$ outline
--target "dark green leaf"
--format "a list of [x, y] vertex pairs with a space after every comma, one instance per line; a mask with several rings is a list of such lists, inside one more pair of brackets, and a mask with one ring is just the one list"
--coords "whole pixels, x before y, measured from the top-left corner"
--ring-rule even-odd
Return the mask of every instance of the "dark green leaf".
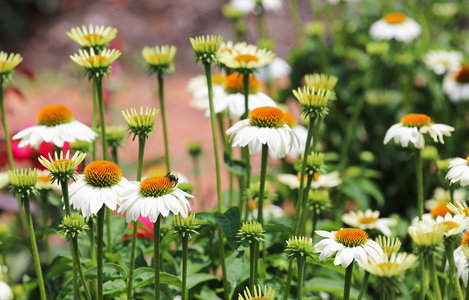
[[219, 212], [214, 212], [214, 216], [217, 222], [224, 234], [227, 239], [227, 241], [232, 250], [235, 251], [238, 247], [240, 243], [236, 236], [241, 226], [241, 213], [238, 207], [232, 207], [223, 214]]
[[[127, 280], [127, 273], [124, 268], [118, 265], [114, 264], [104, 264], [103, 267], [103, 273], [104, 281], [119, 279]], [[96, 279], [97, 277], [97, 269], [98, 268], [94, 267], [93, 268], [86, 270], [84, 274], [87, 279]]]
[[226, 166], [229, 171], [230, 172], [236, 175], [241, 176], [245, 175], [246, 173], [246, 164], [244, 161], [240, 160], [233, 160], [225, 151], [224, 156], [224, 161]]
[[[134, 289], [147, 285], [154, 284], [154, 269], [147, 267], [143, 267], [136, 270], [134, 274]], [[176, 276], [164, 272], [160, 272], [160, 283], [165, 284], [172, 285], [180, 289], [182, 284], [180, 279]]]
[[199, 273], [197, 274], [191, 274], [191, 275], [187, 277], [187, 288], [188, 290], [192, 288], [198, 284], [206, 281], [213, 280], [221, 280], [216, 276], [205, 273]]

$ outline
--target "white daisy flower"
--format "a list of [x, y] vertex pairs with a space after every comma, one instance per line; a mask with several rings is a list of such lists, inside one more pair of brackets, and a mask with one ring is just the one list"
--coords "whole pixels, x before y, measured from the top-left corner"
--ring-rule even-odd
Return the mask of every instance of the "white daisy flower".
[[97, 134], [87, 126], [76, 120], [74, 120], [72, 112], [64, 105], [57, 104], [55, 105], [50, 105], [43, 108], [39, 112], [37, 118], [38, 125], [32, 126], [21, 131], [14, 135], [12, 139], [17, 140], [21, 140], [17, 147], [22, 148], [28, 146], [38, 149], [40, 144], [43, 142], [49, 142], [60, 148], [62, 148], [65, 142], [73, 143], [78, 140], [89, 142], [91, 143], [97, 136]]
[[85, 50], [79, 49], [79, 54], [76, 53], [72, 56], [70, 56], [71, 60], [83, 67], [87, 69], [93, 70], [104, 69], [106, 72], [109, 67], [121, 54], [120, 50], [114, 49], [104, 49], [99, 53], [97, 50], [95, 54], [94, 48], [90, 48], [89, 52]]
[[369, 32], [372, 38], [376, 40], [390, 40], [394, 38], [395, 40], [408, 43], [419, 36], [420, 36], [421, 32], [421, 28], [419, 24], [414, 20], [408, 17], [404, 14], [399, 12], [393, 12], [387, 14], [381, 19], [371, 25]]
[[173, 182], [168, 177], [158, 176], [153, 176], [145, 179], [140, 182], [133, 182], [131, 187], [119, 196], [120, 206], [118, 212], [125, 212], [127, 222], [136, 221], [140, 216], [149, 218], [152, 223], [156, 222], [159, 216], [167, 217], [171, 211], [174, 215], [181, 214], [183, 218], [186, 218], [190, 205], [186, 198], [193, 198], [193, 196], [185, 192], [174, 186]]
[[408, 228], [408, 232], [412, 239], [415, 244], [419, 246], [424, 246], [426, 247], [431, 246], [435, 246], [440, 245], [443, 241], [444, 234], [445, 230], [445, 226], [435, 226], [435, 221], [427, 218], [423, 218], [422, 221], [418, 221], [417, 223], [413, 224]]
[[458, 102], [469, 99], [469, 66], [461, 64], [458, 68], [451, 72], [446, 75], [443, 80], [443, 90], [452, 102]]
[[9, 74], [10, 74], [17, 65], [22, 62], [23, 59], [21, 55], [16, 53], [10, 53], [9, 56], [7, 52], [0, 51], [0, 75]]
[[264, 49], [259, 48], [254, 45], [249, 45], [245, 43], [238, 43], [233, 46], [230, 52], [225, 49], [221, 49], [218, 53], [218, 62], [230, 68], [238, 70], [242, 69], [249, 70], [255, 70], [268, 64], [272, 61], [275, 55], [272, 51]]
[[465, 158], [467, 159], [459, 158], [455, 158], [450, 161], [448, 169], [450, 169], [445, 177], [445, 179], [449, 179], [451, 184], [458, 182], [459, 182], [461, 186], [465, 186], [469, 184], [469, 156]]
[[61, 192], [61, 188], [60, 183], [59, 181], [55, 181], [53, 184], [52, 181], [53, 177], [50, 176], [50, 174], [49, 170], [38, 170], [37, 173], [37, 177], [36, 188], [39, 190], [53, 190], [56, 192]]
[[469, 216], [469, 208], [466, 202], [464, 201], [455, 201], [455, 203], [447, 203], [447, 207], [453, 215], [463, 214], [467, 216]]
[[12, 300], [14, 296], [12, 290], [8, 284], [3, 281], [0, 280], [0, 300]]
[[116, 210], [118, 202], [118, 196], [132, 187], [132, 184], [125, 179], [118, 165], [109, 161], [99, 160], [101, 161], [95, 161], [87, 165], [84, 170], [82, 175], [78, 175], [77, 180], [69, 186], [70, 204], [77, 209], [81, 209], [83, 217], [88, 217], [97, 214], [104, 204], [112, 211]]
[[464, 283], [467, 287], [468, 282], [469, 268], [469, 232], [466, 232], [462, 239], [461, 245], [457, 248], [453, 252], [455, 264], [457, 268], [457, 273], [458, 277], [462, 277]]
[[[243, 75], [238, 73], [232, 73], [226, 77], [224, 84], [224, 89], [223, 93], [214, 94], [214, 112], [217, 114], [226, 110], [227, 110], [231, 119], [240, 118], [245, 112], [245, 99], [244, 92]], [[277, 107], [277, 105], [273, 99], [261, 92], [261, 84], [253, 75], [249, 75], [249, 85], [248, 106], [249, 112], [257, 108], [266, 106]], [[205, 115], [209, 116], [211, 114], [208, 108]], [[207, 100], [207, 108], [208, 106], [208, 98]]]
[[[282, 208], [273, 204], [269, 202], [264, 202], [263, 211], [263, 217], [264, 221], [275, 220], [279, 219], [280, 218], [285, 214]], [[251, 209], [252, 214], [252, 218], [250, 214], [248, 220], [253, 220], [251, 219], [257, 220], [258, 216], [258, 204], [256, 201], [252, 200], [248, 203]]]
[[100, 26], [94, 26], [90, 24], [88, 28], [85, 26], [72, 28], [69, 32], [65, 33], [74, 41], [77, 42], [80, 46], [85, 47], [105, 46], [107, 44], [115, 38], [117, 34], [117, 29], [110, 26], [105, 27], [104, 25]]
[[[299, 140], [299, 147], [295, 149], [293, 149], [291, 153], [288, 154], [291, 156], [297, 158], [301, 156], [304, 152], [305, 149], [308, 130], [305, 126], [299, 125], [295, 117], [289, 112], [285, 112], [285, 117], [287, 125], [291, 128], [298, 138]], [[313, 144], [313, 140], [311, 140], [311, 145]]]
[[393, 227], [397, 225], [397, 221], [395, 219], [387, 218], [379, 218], [380, 211], [373, 211], [370, 209], [368, 209], [364, 212], [360, 210], [356, 212], [352, 211], [343, 215], [341, 220], [346, 224], [363, 230], [370, 229], [377, 229], [387, 236], [391, 236], [391, 231], [389, 227]]
[[394, 277], [398, 276], [402, 274], [414, 264], [418, 259], [416, 255], [405, 253], [394, 253], [389, 257], [385, 255], [381, 257], [377, 260], [371, 258], [367, 261], [363, 261], [360, 266], [367, 271], [373, 275], [379, 277]]
[[449, 213], [444, 216], [445, 217], [439, 216], [437, 217], [435, 226], [443, 226], [445, 230], [444, 231], [444, 235], [447, 237], [451, 236], [458, 235], [464, 231], [468, 228], [469, 228], [469, 219], [466, 214], [458, 214], [454, 216]]
[[437, 124], [433, 123], [430, 117], [424, 114], [408, 114], [402, 118], [400, 122], [390, 127], [386, 133], [384, 140], [384, 144], [387, 144], [392, 138], [396, 143], [400, 143], [402, 147], [408, 147], [410, 141], [416, 148], [423, 149], [425, 145], [424, 134], [428, 133], [434, 141], [444, 144], [443, 136], [451, 136], [451, 132], [455, 130], [453, 127], [443, 124]]
[[378, 261], [385, 254], [379, 244], [368, 238], [368, 234], [364, 230], [353, 228], [343, 228], [338, 231], [333, 231], [331, 232], [319, 230], [315, 232], [320, 236], [326, 237], [326, 238], [317, 243], [314, 247], [316, 252], [320, 252], [319, 259], [323, 260], [335, 254], [334, 265], [340, 265], [344, 268], [348, 267], [355, 259], [359, 264], [363, 261], [367, 261], [369, 256]]
[[271, 63], [265, 66], [260, 68], [257, 70], [258, 74], [258, 77], [265, 81], [266, 81], [285, 78], [289, 76], [291, 72], [291, 68], [289, 64], [284, 60], [278, 57], [277, 57], [273, 59]]
[[[207, 86], [206, 76], [200, 75], [190, 79], [186, 87], [186, 90], [191, 93], [193, 98], [189, 102], [190, 106], [199, 110], [205, 110], [209, 109], [208, 89]], [[225, 81], [225, 76], [218, 74], [212, 74], [212, 88], [213, 98], [216, 99], [219, 95], [224, 94], [224, 90], [223, 86]]]
[[459, 67], [463, 59], [462, 53], [457, 51], [432, 50], [430, 50], [423, 59], [428, 69], [433, 70], [435, 74], [440, 75]]
[[270, 11], [276, 11], [281, 9], [283, 5], [282, 0], [263, 0], [259, 1], [253, 0], [231, 0], [230, 5], [235, 9], [246, 14], [254, 11], [258, 2], [259, 2], [263, 9]]
[[[335, 171], [325, 174], [314, 173], [315, 178], [312, 182], [312, 188], [317, 189], [323, 187], [329, 188], [337, 186], [341, 184], [342, 182], [339, 175], [339, 171]], [[292, 189], [298, 189], [300, 185], [301, 175], [299, 174], [295, 175], [289, 174], [280, 174], [276, 177], [278, 181], [286, 185]]]
[[[451, 192], [440, 187], [439, 187], [434, 190], [434, 193], [432, 197], [432, 198], [425, 201], [425, 207], [427, 210], [431, 210], [437, 206], [441, 204], [447, 204], [451, 202]], [[460, 188], [453, 191], [453, 197], [455, 202], [461, 202], [465, 201], [466, 197], [466, 193], [465, 189]]]
[[250, 114], [249, 118], [238, 122], [225, 132], [233, 138], [232, 147], [238, 146], [242, 147], [249, 146], [249, 151], [251, 155], [260, 152], [263, 144], [267, 144], [269, 148], [275, 153], [277, 157], [282, 158], [294, 148], [299, 147], [299, 143], [298, 139], [289, 126], [285, 122], [284, 114], [280, 109], [273, 107], [262, 107], [254, 109]]

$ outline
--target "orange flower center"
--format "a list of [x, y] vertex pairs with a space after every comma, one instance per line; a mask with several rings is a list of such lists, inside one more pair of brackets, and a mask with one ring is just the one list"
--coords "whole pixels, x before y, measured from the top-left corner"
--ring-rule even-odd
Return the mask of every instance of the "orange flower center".
[[[314, 176], [313, 181], [313, 182], [318, 180], [318, 179], [320, 176], [321, 175], [317, 172], [315, 172], [313, 176]], [[296, 175], [298, 180], [299, 182], [301, 179], [301, 174], [299, 173]], [[308, 179], [308, 175], [306, 173], [305, 178], [306, 181]]]
[[350, 228], [345, 228], [340, 230], [335, 234], [335, 236], [336, 240], [342, 244], [347, 247], [355, 247], [364, 245], [368, 240], [368, 234], [364, 231], [360, 229]]
[[393, 247], [385, 246], [381, 246], [381, 247], [383, 251], [387, 256], [391, 256], [392, 254], [393, 252], [394, 254], [395, 250]]
[[407, 18], [408, 17], [404, 14], [400, 12], [393, 12], [385, 15], [383, 18], [388, 24], [400, 24], [404, 22]]
[[43, 125], [48, 127], [52, 127], [57, 125], [69, 123], [73, 120], [73, 115], [71, 111], [64, 105], [57, 104], [55, 105], [50, 105], [43, 108], [38, 112], [37, 121], [38, 125]]
[[400, 122], [405, 126], [408, 127], [419, 127], [419, 128], [425, 125], [429, 125], [431, 122], [431, 118], [428, 116], [424, 114], [415, 114], [411, 113], [413, 114], [408, 114], [402, 118]]
[[142, 195], [146, 197], [160, 197], [170, 193], [173, 191], [173, 186], [174, 186], [172, 182], [169, 178], [161, 176], [152, 176], [154, 177], [149, 177], [141, 181], [140, 185], [139, 190]]
[[152, 117], [151, 115], [135, 115], [137, 116], [133, 116], [133, 118], [137, 124], [148, 124], [150, 121]]
[[0, 69], [3, 69], [8, 67], [9, 63], [8, 61], [0, 61]]
[[96, 56], [91, 56], [86, 59], [87, 62], [91, 64], [95, 61], [95, 57], [97, 59], [99, 63], [101, 63], [106, 60], [108, 59], [104, 56], [100, 55], [94, 55]]
[[469, 246], [469, 231], [467, 231], [464, 235], [462, 239], [461, 245], [464, 246]]
[[212, 74], [211, 80], [213, 84], [219, 85], [223, 85], [225, 82], [225, 76], [220, 74], [214, 74], [213, 76]]
[[381, 263], [377, 264], [378, 268], [379, 268], [384, 271], [389, 271], [394, 269], [398, 267], [400, 264], [392, 262], [383, 262], [385, 263]]
[[461, 68], [456, 75], [454, 79], [456, 82], [464, 84], [469, 83], [469, 66], [465, 65], [461, 65]]
[[469, 207], [464, 209], [461, 211], [467, 215], [469, 215]]
[[446, 204], [440, 204], [431, 210], [430, 213], [435, 219], [439, 216], [444, 217], [447, 213], [451, 213], [451, 212], [447, 206]]
[[361, 219], [360, 217], [358, 221], [363, 224], [368, 224], [376, 222], [379, 219], [375, 217], [362, 217]]
[[257, 56], [253, 55], [246, 54], [242, 54], [234, 57], [234, 60], [239, 62], [243, 62], [247, 63], [252, 61], [257, 62], [259, 60]]
[[258, 127], [275, 128], [279, 128], [283, 126], [286, 122], [284, 117], [284, 113], [279, 109], [274, 107], [260, 107], [255, 109], [250, 113], [249, 117], [251, 125]]
[[448, 232], [450, 230], [458, 227], [458, 224], [452, 221], [445, 221], [440, 223], [436, 224], [445, 228], [445, 232]]
[[85, 177], [85, 181], [92, 186], [100, 188], [113, 186], [120, 182], [123, 176], [122, 172], [118, 165], [112, 162], [103, 160], [98, 160], [100, 161], [95, 161], [87, 165], [83, 173]]
[[62, 168], [67, 169], [71, 164], [72, 166], [73, 162], [71, 159], [59, 159], [57, 160], [52, 162], [51, 164], [57, 169]]
[[[234, 94], [239, 93], [244, 94], [244, 90], [243, 75], [238, 73], [233, 73], [229, 75], [225, 78], [224, 84], [224, 88], [226, 93], [230, 94]], [[261, 90], [261, 86], [259, 81], [252, 75], [250, 75], [249, 78], [249, 94], [256, 94], [260, 92]]]
[[48, 176], [37, 176], [37, 181], [39, 182], [48, 183], [50, 182], [52, 178]]
[[98, 41], [103, 39], [104, 37], [103, 35], [95, 33], [89, 33], [91, 34], [84, 35], [83, 38], [88, 41]]
[[288, 126], [292, 128], [294, 126], [298, 124], [298, 123], [295, 117], [289, 112], [285, 112], [284, 115], [285, 121]]

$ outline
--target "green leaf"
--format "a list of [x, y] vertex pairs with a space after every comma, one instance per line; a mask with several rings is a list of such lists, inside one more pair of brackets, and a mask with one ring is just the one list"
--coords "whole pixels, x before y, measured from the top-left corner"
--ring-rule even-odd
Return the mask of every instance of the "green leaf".
[[355, 200], [360, 208], [360, 209], [364, 210], [368, 208], [369, 208], [370, 200], [368, 196], [363, 190], [359, 183], [355, 180], [347, 180], [342, 183], [339, 187], [340, 191], [346, 195], [347, 196]]
[[116, 293], [121, 293], [126, 291], [126, 282], [121, 280], [112, 280], [114, 281], [110, 281], [104, 282], [103, 287], [103, 293], [104, 295], [108, 295]]
[[199, 225], [216, 225], [216, 221], [212, 213], [206, 212], [198, 212], [200, 213], [196, 213], [195, 217]]
[[29, 245], [26, 240], [23, 239], [16, 236], [8, 236], [7, 238], [1, 241], [0, 242], [0, 252], [4, 253], [5, 252], [11, 251], [16, 248], [20, 246], [24, 247], [28, 249]]
[[247, 170], [245, 161], [239, 160], [233, 160], [228, 153], [224, 152], [224, 161], [226, 166], [229, 171], [230, 172], [238, 176], [242, 176], [246, 174], [246, 170]]
[[49, 282], [56, 279], [58, 277], [63, 275], [68, 271], [69, 271], [73, 269], [73, 263], [71, 258], [63, 256], [57, 256], [52, 262], [49, 267], [46, 273], [45, 272], [44, 280], [45, 282]]
[[286, 233], [290, 234], [292, 230], [291, 226], [287, 226], [280, 224], [265, 224], [263, 228], [266, 232], [267, 233]]
[[319, 260], [319, 256], [318, 254], [314, 254], [313, 256], [308, 257], [307, 262], [310, 263], [330, 269], [340, 273], [341, 274], [345, 275], [345, 269], [340, 265], [334, 265], [333, 263], [334, 259], [333, 258], [329, 258], [321, 261]]
[[233, 289], [240, 282], [244, 281], [249, 278], [249, 274], [250, 268], [249, 264], [245, 262], [241, 259], [236, 257], [237, 256], [229, 256], [225, 261], [227, 269], [230, 272], [227, 272], [227, 279]]
[[[117, 244], [122, 238], [129, 227], [125, 219], [125, 217], [117, 215], [118, 216], [112, 216], [111, 219], [111, 225], [112, 223], [111, 230], [111, 240], [113, 245]], [[107, 228], [108, 227], [104, 226], [104, 235], [106, 238], [107, 234]]]
[[364, 192], [374, 198], [379, 206], [383, 206], [384, 204], [384, 197], [382, 193], [377, 184], [372, 181], [367, 179], [364, 179], [359, 182]]
[[[147, 267], [143, 267], [136, 270], [135, 269], [133, 286], [135, 290], [136, 289], [147, 285], [154, 284], [154, 269]], [[173, 285], [181, 290], [182, 284], [181, 280], [177, 276], [164, 272], [160, 272], [160, 284], [164, 284]]]
[[[341, 297], [343, 296], [344, 284], [344, 280], [339, 280], [332, 278], [314, 278], [306, 282], [305, 281], [304, 290], [307, 291], [322, 291], [328, 293], [334, 294]], [[357, 299], [359, 292], [356, 288], [351, 287], [350, 294], [350, 299]], [[369, 299], [369, 297], [364, 297], [364, 299]]]
[[[126, 270], [122, 267], [118, 265], [114, 264], [109, 264], [109, 263], [103, 265], [103, 281], [113, 280], [118, 279], [122, 279], [125, 281], [127, 278], [127, 274]], [[97, 277], [97, 269], [98, 268], [94, 267], [85, 271], [84, 274], [87, 279], [96, 279]]]
[[205, 273], [200, 273], [196, 274], [191, 274], [191, 275], [187, 277], [187, 290], [188, 290], [201, 283], [204, 282], [211, 280], [219, 280], [217, 281], [221, 280], [216, 276]]
[[223, 214], [216, 212], [213, 214], [217, 222], [224, 234], [231, 249], [234, 251], [237, 249], [240, 243], [236, 236], [241, 226], [241, 213], [238, 207], [232, 207]]

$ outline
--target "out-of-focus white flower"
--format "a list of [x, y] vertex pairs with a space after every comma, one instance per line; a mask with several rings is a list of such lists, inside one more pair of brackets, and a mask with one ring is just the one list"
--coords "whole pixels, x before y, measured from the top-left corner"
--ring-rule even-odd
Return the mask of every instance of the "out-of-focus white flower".
[[14, 295], [13, 294], [12, 290], [8, 284], [3, 281], [0, 281], [0, 300], [12, 300]]
[[263, 67], [258, 69], [258, 77], [264, 81], [266, 81], [278, 79], [285, 78], [289, 76], [291, 72], [291, 68], [289, 64], [284, 60], [278, 57], [277, 57], [273, 59], [271, 63]]
[[[254, 11], [256, 7], [258, 1], [254, 0], [231, 0], [230, 3], [233, 8], [246, 14]], [[281, 9], [283, 5], [282, 0], [262, 0], [260, 1], [259, 1], [262, 6], [263, 9], [273, 11], [279, 10]]]
[[[434, 190], [434, 193], [432, 197], [432, 198], [425, 201], [425, 207], [427, 210], [431, 210], [437, 206], [441, 204], [447, 204], [451, 202], [451, 192], [440, 187], [439, 187]], [[453, 193], [453, 197], [455, 202], [461, 202], [465, 201], [466, 197], [466, 191], [463, 189], [456, 189]]]
[[369, 209], [364, 212], [360, 210], [356, 212], [355, 211], [351, 211], [347, 213], [342, 216], [342, 221], [346, 224], [363, 230], [370, 229], [377, 229], [387, 236], [391, 236], [391, 231], [389, 227], [397, 226], [397, 222], [395, 219], [387, 218], [379, 218], [380, 211], [373, 211]]
[[428, 69], [433, 70], [435, 74], [441, 75], [448, 71], [454, 70], [459, 67], [463, 59], [462, 54], [458, 51], [430, 50], [423, 59]]
[[469, 156], [465, 158], [467, 159], [459, 158], [455, 158], [450, 161], [449, 166], [449, 170], [446, 176], [445, 175], [445, 179], [449, 179], [451, 184], [455, 183], [459, 181], [459, 182], [461, 186], [465, 186], [469, 184]]
[[460, 67], [451, 72], [447, 74], [443, 80], [443, 90], [452, 102], [458, 102], [469, 99], [469, 66], [461, 64]]
[[394, 277], [398, 276], [402, 274], [414, 264], [418, 259], [416, 255], [405, 253], [393, 253], [389, 258], [386, 254], [375, 261], [372, 257], [367, 261], [363, 261], [360, 266], [375, 276], [380, 277]]
[[[337, 186], [342, 183], [342, 181], [339, 176], [339, 171], [334, 171], [330, 173], [324, 174], [315, 173], [315, 178], [312, 183], [312, 188], [316, 189], [323, 187], [328, 187], [328, 188]], [[279, 174], [277, 177], [278, 181], [286, 185], [292, 189], [298, 189], [300, 185], [301, 176], [300, 174], [296, 175], [288, 174]]]
[[414, 20], [408, 17], [404, 14], [399, 12], [393, 12], [387, 14], [381, 19], [372, 24], [369, 32], [372, 38], [376, 40], [389, 40], [393, 39], [404, 42], [408, 43], [420, 35], [421, 31], [420, 25]]

